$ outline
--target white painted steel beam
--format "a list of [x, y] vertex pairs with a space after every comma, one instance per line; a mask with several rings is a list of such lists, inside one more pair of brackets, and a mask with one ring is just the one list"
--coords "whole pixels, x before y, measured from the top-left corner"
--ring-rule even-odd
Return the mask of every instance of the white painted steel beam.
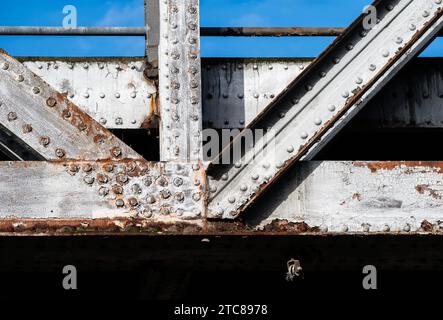
[[188, 164], [156, 163], [139, 160], [114, 161], [10, 162], [0, 162], [0, 218], [37, 219], [91, 219], [123, 217], [127, 218], [136, 217], [168, 221], [201, 219], [204, 214], [204, 199], [205, 181], [200, 169]]
[[162, 161], [191, 161], [202, 160], [202, 131], [201, 82], [200, 49], [199, 14], [199, 0], [167, 0], [160, 2], [160, 31], [161, 35], [159, 49], [159, 86], [161, 117], [160, 138], [160, 157]]
[[272, 186], [269, 190], [251, 209], [246, 216], [246, 222], [259, 228], [277, 220], [293, 223], [303, 223], [324, 233], [400, 233], [418, 232], [425, 226], [433, 226], [438, 229], [443, 226], [443, 162], [307, 162], [301, 161], [296, 164], [284, 175], [279, 183]]
[[[366, 30], [363, 26], [364, 15], [360, 16], [330, 47], [278, 96], [276, 100], [253, 121], [247, 129], [272, 129], [263, 148], [248, 148], [240, 161], [230, 165], [226, 168], [214, 165], [211, 173], [214, 177], [210, 183], [211, 191], [209, 209], [211, 217], [235, 218], [260, 195], [295, 162], [301, 158], [310, 159], [331, 138], [410, 60], [434, 38], [443, 26], [442, 0], [413, 1], [409, 0], [375, 1], [378, 17], [378, 24], [370, 30]], [[216, 159], [214, 163], [226, 156], [240, 142], [241, 135]], [[255, 159], [252, 163], [245, 159]]]
[[0, 123], [3, 130], [15, 138], [18, 143], [32, 150], [41, 158], [49, 160], [56, 159], [79, 159], [86, 160], [140, 158], [139, 155], [110, 132], [92, 119], [91, 117], [70, 101], [62, 94], [58, 92], [23, 65], [4, 51], [0, 51]]

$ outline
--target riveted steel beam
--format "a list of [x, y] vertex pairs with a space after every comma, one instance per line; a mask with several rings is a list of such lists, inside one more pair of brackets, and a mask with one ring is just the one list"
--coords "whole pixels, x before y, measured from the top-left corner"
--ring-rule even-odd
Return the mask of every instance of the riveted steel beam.
[[126, 218], [136, 217], [163, 220], [175, 219], [186, 220], [204, 218], [205, 184], [204, 170], [190, 164], [154, 163], [141, 160], [122, 160], [120, 161], [75, 161], [37, 162], [0, 162], [0, 200], [2, 204], [0, 211], [0, 218], [35, 219], [88, 219], [125, 217]]
[[103, 127], [73, 103], [64, 95], [58, 92], [18, 61], [5, 52], [0, 50], [0, 125], [14, 137], [17, 143], [32, 150], [38, 157], [46, 159], [81, 159], [85, 160], [106, 159], [140, 158], [138, 154]]
[[[257, 129], [272, 129], [262, 141], [262, 147], [247, 147], [241, 159], [227, 167], [213, 166], [211, 185], [209, 216], [216, 217], [235, 218], [259, 196], [296, 161], [302, 158], [309, 159], [355, 115], [400, 69], [435, 37], [443, 25], [442, 0], [415, 1], [407, 0], [375, 1], [378, 18], [376, 26], [369, 30], [364, 27], [365, 15], [360, 16], [344, 33], [277, 97], [276, 101], [257, 116], [244, 133], [248, 134]], [[241, 135], [215, 159], [214, 164], [228, 157], [245, 136]]]
[[294, 165], [282, 178], [280, 183], [273, 185], [263, 197], [245, 215], [246, 222], [250, 225], [258, 228], [274, 223], [303, 224], [322, 233], [412, 233], [425, 231], [422, 227], [427, 227], [427, 231], [441, 231], [443, 218], [443, 162], [314, 162], [301, 161]]
[[88, 59], [70, 58], [61, 59], [57, 58], [37, 59], [22, 58], [24, 65], [65, 96], [103, 126], [110, 129], [132, 129], [154, 127], [158, 126], [158, 114], [157, 91], [155, 82], [145, 78], [145, 73], [148, 67], [146, 62], [137, 58], [86, 58]]
[[202, 159], [202, 131], [201, 82], [200, 51], [199, 15], [199, 0], [168, 0], [160, 2], [160, 32], [161, 36], [159, 48], [159, 87], [161, 115], [160, 142], [161, 161], [193, 161]]

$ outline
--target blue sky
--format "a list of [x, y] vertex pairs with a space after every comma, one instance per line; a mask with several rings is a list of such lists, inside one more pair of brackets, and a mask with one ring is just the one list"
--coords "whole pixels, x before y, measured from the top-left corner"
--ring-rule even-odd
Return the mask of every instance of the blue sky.
[[[202, 26], [348, 26], [371, 0], [201, 0], [201, 12]], [[68, 4], [76, 6], [78, 13], [78, 26], [143, 26], [143, 0], [20, 0], [10, 1], [3, 0], [0, 12], [0, 25], [61, 26], [63, 18], [62, 8]], [[0, 47], [17, 56], [138, 56], [143, 55], [144, 38], [127, 37], [123, 38], [105, 37], [19, 37], [1, 36]], [[331, 42], [333, 38], [202, 38], [202, 56], [210, 57], [312, 57], [317, 55]], [[440, 56], [443, 51], [443, 40], [438, 39], [424, 52], [425, 56]]]

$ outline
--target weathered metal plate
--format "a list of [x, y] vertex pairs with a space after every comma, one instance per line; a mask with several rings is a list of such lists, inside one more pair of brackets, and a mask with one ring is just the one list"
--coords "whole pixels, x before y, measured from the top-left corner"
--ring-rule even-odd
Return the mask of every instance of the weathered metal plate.
[[92, 119], [91, 117], [37, 76], [22, 64], [5, 52], [0, 50], [0, 123], [3, 129], [15, 137], [17, 142], [32, 149], [41, 157], [45, 159], [81, 159], [85, 160], [108, 159], [140, 158], [139, 155], [110, 132]]
[[244, 128], [267, 106], [276, 98], [278, 94], [290, 84], [310, 63], [310, 59], [207, 59], [203, 60], [202, 76], [203, 82], [202, 86], [203, 92], [203, 121], [207, 127], [219, 129], [228, 128]]
[[252, 225], [264, 226], [276, 220], [286, 221], [288, 223], [305, 223], [311, 229], [315, 228], [324, 233], [397, 233], [420, 232], [424, 225], [430, 231], [443, 227], [443, 162], [302, 162], [293, 166], [282, 178], [280, 183], [274, 185], [251, 209], [246, 216], [246, 222]]
[[157, 113], [156, 92], [156, 87], [153, 81], [145, 79], [144, 74], [147, 65], [143, 60], [136, 58], [102, 58], [98, 59], [88, 58], [82, 59], [69, 58], [65, 59], [25, 60], [24, 65], [61, 93], [65, 95], [95, 120], [104, 126], [111, 129], [132, 129], [152, 126]]
[[201, 84], [200, 35], [199, 27], [200, 23], [199, 0], [169, 0], [160, 2], [160, 13], [161, 17], [160, 28], [161, 37], [159, 47], [159, 88], [161, 112], [160, 143], [160, 160], [165, 161], [197, 161], [202, 159], [202, 117]]
[[204, 217], [205, 177], [200, 168], [189, 164], [156, 163], [144, 161], [123, 160], [125, 161], [103, 161], [89, 162], [85, 161], [63, 162], [0, 162], [0, 219], [96, 219], [125, 217], [126, 218], [148, 218], [166, 222], [173, 219], [192, 220]]
[[[225, 58], [221, 59], [204, 59], [202, 63], [203, 95], [203, 111], [204, 127], [220, 129], [244, 128], [269, 104], [275, 99], [277, 92], [281, 92], [286, 87], [308, 66], [312, 59], [299, 59], [295, 58], [281, 59], [240, 59]], [[443, 66], [441, 58], [417, 58], [410, 62], [408, 67], [391, 80], [366, 106], [359, 114], [358, 118], [361, 129], [374, 128], [443, 128], [443, 122]]]
[[[411, 59], [434, 38], [443, 25], [443, 4], [430, 1], [395, 0], [388, 3], [377, 1], [378, 24], [370, 30], [364, 30], [362, 24], [364, 15], [357, 19], [344, 34], [340, 37], [287, 88], [279, 96], [276, 101], [258, 116], [245, 131], [246, 134], [257, 129], [271, 128], [266, 144], [261, 148], [248, 147], [241, 160], [231, 164], [226, 168], [214, 166], [211, 174], [215, 179], [211, 180], [210, 217], [235, 218], [260, 195], [298, 159], [310, 159], [402, 68]], [[242, 136], [238, 136], [214, 162], [216, 163], [231, 152], [238, 144]], [[233, 190], [242, 190], [239, 194], [233, 196]], [[255, 159], [252, 163], [245, 159]]]

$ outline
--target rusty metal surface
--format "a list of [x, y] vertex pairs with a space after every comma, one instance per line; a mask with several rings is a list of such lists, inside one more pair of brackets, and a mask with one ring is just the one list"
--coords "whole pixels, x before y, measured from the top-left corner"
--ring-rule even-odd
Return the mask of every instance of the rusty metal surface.
[[0, 123], [2, 128], [14, 136], [18, 143], [33, 150], [37, 155], [45, 159], [78, 159], [87, 160], [108, 159], [141, 158], [138, 154], [69, 100], [66, 96], [58, 92], [18, 61], [5, 52], [0, 50]]
[[[268, 141], [272, 141], [276, 148], [271, 151], [269, 142], [257, 150], [249, 147], [240, 161], [233, 163], [226, 168], [213, 166], [211, 174], [215, 179], [210, 180], [212, 192], [209, 207], [209, 216], [214, 217], [235, 218], [252, 203], [294, 163], [301, 159], [310, 159], [400, 70], [425, 46], [436, 36], [443, 24], [442, 3], [438, 4], [433, 1], [420, 1], [398, 0], [389, 2], [389, 6], [379, 0], [374, 4], [377, 8], [379, 20], [377, 27], [370, 30], [362, 30], [363, 14], [324, 52], [261, 113], [256, 118], [244, 132], [257, 129], [271, 128]], [[243, 137], [239, 135], [213, 162], [217, 162], [230, 153]], [[240, 190], [239, 196], [232, 196], [232, 190]], [[242, 159], [254, 159], [252, 164]]]
[[139, 160], [123, 160], [119, 161], [74, 161], [34, 162], [0, 162], [0, 201], [0, 219], [48, 219], [57, 224], [57, 219], [83, 219], [126, 218], [130, 219], [138, 217], [172, 223], [176, 220], [197, 220], [205, 217], [206, 181], [204, 171], [197, 164], [156, 163]]

